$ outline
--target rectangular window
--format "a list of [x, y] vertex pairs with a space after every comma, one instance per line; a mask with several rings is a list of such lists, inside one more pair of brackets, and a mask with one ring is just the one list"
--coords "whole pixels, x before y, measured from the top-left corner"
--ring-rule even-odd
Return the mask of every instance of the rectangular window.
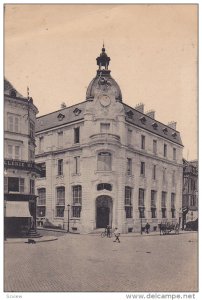
[[34, 123], [30, 122], [29, 127], [29, 131], [30, 137], [34, 139], [35, 137], [35, 127]]
[[8, 145], [7, 148], [7, 154], [9, 159], [19, 159], [17, 160], [21, 159], [20, 150], [20, 146], [16, 145]]
[[80, 172], [80, 157], [78, 156], [76, 157], [74, 157], [74, 174], [79, 174]]
[[164, 144], [164, 157], [167, 157], [167, 144]]
[[166, 168], [163, 168], [163, 183], [166, 183]]
[[128, 145], [131, 145], [132, 143], [132, 130], [130, 129], [128, 129], [127, 136], [127, 141]]
[[162, 217], [162, 218], [166, 218], [166, 201], [167, 193], [163, 191], [162, 194], [161, 203]]
[[8, 131], [14, 132], [18, 133], [19, 131], [19, 117], [14, 115], [9, 115], [8, 118]]
[[166, 208], [166, 199], [167, 193], [163, 191], [162, 193], [161, 206], [162, 208]]
[[13, 177], [8, 177], [8, 192], [19, 192], [19, 178]]
[[157, 154], [157, 140], [153, 140], [153, 153], [156, 154]]
[[35, 180], [30, 179], [30, 194], [34, 195], [35, 193]]
[[82, 203], [82, 187], [79, 185], [75, 186], [74, 185], [72, 189], [73, 195], [73, 201], [72, 212], [72, 216], [76, 218], [80, 218], [81, 209]]
[[112, 158], [111, 153], [107, 152], [101, 152], [99, 153], [98, 154], [98, 171], [111, 171]]
[[46, 163], [41, 163], [37, 164], [41, 169], [40, 177], [42, 177], [40, 178], [46, 177]]
[[152, 218], [156, 218], [156, 196], [157, 192], [155, 190], [151, 190], [151, 216]]
[[63, 147], [63, 132], [58, 132], [58, 147], [61, 148]]
[[35, 157], [35, 154], [33, 149], [29, 149], [29, 159], [30, 161], [34, 161]]
[[173, 160], [176, 160], [176, 148], [173, 148]]
[[132, 188], [130, 187], [125, 187], [125, 206], [126, 218], [132, 218], [133, 207], [132, 206]]
[[162, 208], [162, 218], [166, 218], [166, 208]]
[[175, 193], [171, 193], [171, 208], [173, 208], [174, 210], [175, 206]]
[[13, 132], [14, 130], [14, 121], [13, 116], [9, 115], [11, 116], [8, 116], [8, 131], [9, 131]]
[[13, 146], [12, 145], [8, 145], [7, 150], [8, 154], [7, 152], [8, 156], [8, 158], [11, 159], [13, 158]]
[[172, 175], [172, 186], [175, 186], [176, 182], [175, 181], [175, 170], [173, 170]]
[[172, 218], [175, 218], [175, 193], [171, 193], [171, 212]]
[[20, 146], [15, 146], [15, 159], [20, 159]]
[[127, 175], [132, 175], [132, 159], [131, 158], [127, 158]]
[[141, 162], [140, 175], [144, 176], [145, 174], [145, 162]]
[[64, 217], [64, 213], [65, 207], [61, 206], [63, 207], [57, 206], [56, 209], [56, 217], [64, 218], [62, 217]]
[[8, 192], [17, 192], [24, 193], [24, 178], [10, 177], [8, 177]]
[[56, 217], [64, 217], [65, 203], [65, 187], [59, 187], [55, 190], [57, 190], [56, 210]]
[[63, 159], [59, 159], [58, 162], [58, 174], [59, 176], [63, 175]]
[[144, 207], [144, 189], [141, 189], [140, 187], [139, 192], [139, 202], [138, 203], [139, 207]]
[[78, 127], [76, 128], [74, 128], [74, 143], [80, 143], [80, 128]]
[[64, 206], [65, 204], [65, 187], [58, 187], [57, 190], [57, 205], [61, 205]]
[[143, 135], [141, 135], [141, 149], [143, 149], [144, 151], [145, 147], [145, 136]]
[[42, 153], [44, 150], [44, 137], [39, 137], [39, 153]]
[[24, 193], [24, 178], [20, 178], [19, 181], [19, 189], [20, 193]]
[[4, 177], [4, 193], [8, 193], [8, 177]]
[[156, 180], [156, 165], [153, 165], [152, 176], [153, 180]]
[[100, 129], [101, 133], [105, 133], [109, 132], [110, 127], [110, 123], [101, 123], [100, 125]]
[[154, 207], [155, 209], [156, 205], [156, 196], [157, 192], [155, 190], [151, 190], [151, 207]]
[[72, 216], [75, 218], [80, 218], [81, 208], [81, 206], [73, 206], [72, 209]]
[[37, 205], [40, 205], [45, 206], [46, 204], [46, 190], [45, 188], [41, 188], [39, 189], [38, 190], [38, 196]]

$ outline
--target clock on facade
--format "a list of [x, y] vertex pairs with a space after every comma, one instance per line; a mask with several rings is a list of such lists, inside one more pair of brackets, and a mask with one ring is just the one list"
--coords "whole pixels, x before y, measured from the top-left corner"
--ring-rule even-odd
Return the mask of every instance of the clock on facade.
[[110, 99], [110, 97], [106, 95], [101, 95], [100, 97], [100, 101], [101, 105], [105, 107], [111, 104], [109, 103], [111, 102]]

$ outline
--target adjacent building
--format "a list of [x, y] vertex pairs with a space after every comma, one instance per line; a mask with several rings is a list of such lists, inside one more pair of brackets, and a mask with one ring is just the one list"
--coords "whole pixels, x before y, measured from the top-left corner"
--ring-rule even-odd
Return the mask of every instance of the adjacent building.
[[183, 215], [182, 224], [183, 229], [185, 225], [188, 222], [196, 220], [198, 217], [198, 161], [196, 160], [188, 161], [184, 159], [183, 160], [183, 192], [182, 211]]
[[31, 97], [25, 98], [14, 88], [8, 80], [4, 80], [4, 85], [4, 204], [5, 232], [6, 236], [19, 235], [26, 234], [29, 228], [33, 225], [36, 218], [36, 206], [35, 183], [35, 179], [39, 171], [34, 161], [35, 159], [35, 129], [36, 115], [38, 111]]
[[176, 122], [166, 125], [156, 120], [154, 111], [144, 112], [144, 104], [139, 104], [134, 108], [124, 103], [121, 90], [118, 84], [111, 76], [111, 72], [108, 68], [110, 60], [103, 45], [102, 51], [97, 58], [98, 69], [96, 75], [89, 84], [84, 101], [70, 107], [65, 107], [59, 110], [37, 118], [36, 129], [36, 142], [37, 146], [36, 161], [42, 169], [41, 177], [36, 179], [37, 207], [37, 216], [38, 224], [42, 224], [46, 218], [54, 224], [73, 232], [88, 233], [98, 228], [105, 228], [108, 224], [113, 228], [117, 225], [122, 232], [140, 232], [142, 226], [149, 222], [152, 230], [158, 230], [158, 224], [162, 222], [178, 222], [182, 199], [183, 166], [182, 159], [182, 151], [183, 147], [180, 134], [176, 129]]

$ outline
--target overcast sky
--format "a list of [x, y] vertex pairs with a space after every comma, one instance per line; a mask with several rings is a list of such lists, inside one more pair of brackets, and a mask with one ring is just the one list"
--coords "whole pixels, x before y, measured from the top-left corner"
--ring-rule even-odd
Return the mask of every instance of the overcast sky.
[[190, 160], [197, 158], [197, 42], [197, 5], [192, 5], [86, 5], [15, 5], [7, 4], [5, 8], [4, 63], [5, 76], [19, 92], [26, 96], [26, 90], [29, 85], [31, 95], [39, 111], [38, 116], [60, 109], [61, 102], [65, 102], [67, 106], [75, 104], [85, 100], [86, 88], [97, 72], [96, 58], [100, 53], [104, 39], [107, 54], [111, 57], [109, 69], [113, 78], [118, 82], [122, 91], [123, 102], [133, 107], [140, 102], [145, 103], [145, 111], [152, 109], [156, 110], [156, 120], [166, 124], [171, 121], [177, 121], [177, 128], [181, 133], [184, 149], [183, 157]]

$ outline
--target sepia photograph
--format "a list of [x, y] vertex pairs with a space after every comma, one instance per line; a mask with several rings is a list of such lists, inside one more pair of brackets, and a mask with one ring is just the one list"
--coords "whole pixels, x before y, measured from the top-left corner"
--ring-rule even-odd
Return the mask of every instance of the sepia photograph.
[[57, 4], [3, 3], [4, 54], [3, 153], [4, 168], [3, 245], [3, 288], [8, 298], [17, 298], [24, 293], [47, 292], [64, 292], [67, 298], [76, 293], [95, 292], [115, 293], [126, 292], [126, 299], [139, 293], [138, 298], [158, 299], [157, 293], [173, 293], [184, 293], [180, 299], [195, 299], [195, 293], [199, 292], [198, 223], [198, 11], [198, 4], [112, 4]]

